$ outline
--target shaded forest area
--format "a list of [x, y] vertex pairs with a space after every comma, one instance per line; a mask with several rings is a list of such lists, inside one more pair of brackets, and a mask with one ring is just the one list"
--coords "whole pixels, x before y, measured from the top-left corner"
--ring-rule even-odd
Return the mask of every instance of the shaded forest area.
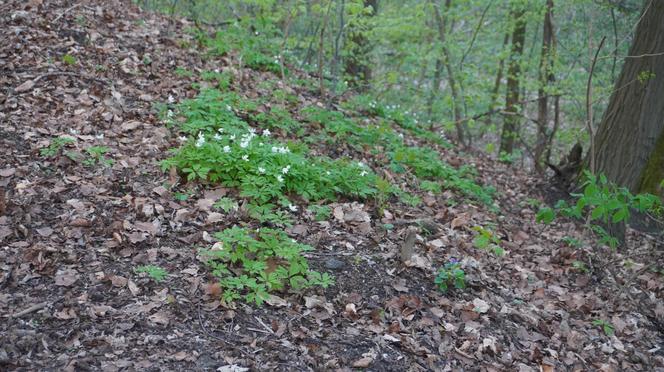
[[300, 370], [451, 371], [664, 370], [664, 339], [662, 192], [664, 172], [664, 1], [448, 0], [397, 1], [377, 0], [128, 1], [0, 0], [0, 318], [0, 370]]

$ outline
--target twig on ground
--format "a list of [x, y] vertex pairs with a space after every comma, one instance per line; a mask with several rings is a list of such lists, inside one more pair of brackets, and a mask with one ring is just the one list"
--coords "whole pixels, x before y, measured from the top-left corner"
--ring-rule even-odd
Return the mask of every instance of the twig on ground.
[[17, 313], [15, 313], [7, 317], [15, 318], [18, 318], [36, 311], [40, 310], [44, 308], [48, 305], [48, 302], [42, 302], [33, 305]]

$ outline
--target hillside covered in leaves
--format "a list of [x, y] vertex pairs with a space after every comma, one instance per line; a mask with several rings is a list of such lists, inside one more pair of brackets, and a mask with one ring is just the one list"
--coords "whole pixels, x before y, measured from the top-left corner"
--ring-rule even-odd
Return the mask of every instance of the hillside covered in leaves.
[[[619, 371], [664, 369], [664, 311], [662, 274], [645, 263], [662, 262], [662, 238], [628, 228], [624, 249], [587, 228], [584, 205], [595, 206], [593, 216], [610, 189], [599, 177], [587, 188], [581, 207], [571, 197], [513, 165], [455, 145], [439, 131], [422, 126], [408, 110], [367, 95], [337, 95], [320, 88], [320, 77], [278, 57], [279, 48], [264, 31], [239, 23], [217, 28], [144, 10], [129, 1], [0, 1], [0, 324], [0, 370], [335, 370], [414, 371], [418, 370]], [[632, 209], [655, 210], [657, 201], [627, 194], [621, 194], [624, 219]]]

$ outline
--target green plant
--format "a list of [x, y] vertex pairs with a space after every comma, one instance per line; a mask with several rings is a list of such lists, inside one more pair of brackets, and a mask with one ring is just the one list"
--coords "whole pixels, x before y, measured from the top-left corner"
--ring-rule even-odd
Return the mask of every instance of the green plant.
[[41, 156], [49, 158], [55, 157], [60, 151], [64, 147], [68, 144], [72, 144], [76, 141], [72, 138], [66, 137], [56, 137], [58, 138], [53, 138], [50, 142], [49, 146], [40, 149]]
[[135, 273], [146, 273], [150, 278], [156, 282], [161, 282], [167, 277], [168, 273], [166, 270], [158, 266], [152, 265], [145, 265], [134, 268]]
[[588, 273], [590, 271], [585, 263], [581, 261], [576, 260], [572, 262], [573, 269], [574, 268], [584, 273]]
[[566, 236], [562, 238], [562, 241], [570, 247], [579, 248], [584, 244], [581, 241], [575, 238]]
[[600, 327], [605, 334], [605, 335], [611, 337], [614, 333], [614, 329], [613, 325], [609, 322], [601, 319], [595, 319], [592, 323], [592, 325]]
[[214, 71], [205, 71], [201, 73], [201, 78], [205, 81], [216, 81], [218, 89], [223, 91], [228, 90], [232, 83], [232, 74], [226, 71], [222, 72]]
[[324, 157], [307, 156], [305, 147], [295, 142], [284, 143], [274, 139], [268, 130], [257, 130], [236, 116], [228, 101], [229, 97], [217, 91], [207, 91], [201, 93], [198, 99], [183, 102], [180, 106], [180, 112], [186, 118], [180, 128], [193, 136], [180, 148], [173, 151], [173, 156], [161, 163], [164, 170], [174, 167], [182, 172], [191, 181], [199, 179], [239, 188], [240, 196], [250, 198], [260, 205], [272, 200], [287, 200], [287, 194], [296, 194], [307, 200], [333, 199], [338, 195], [368, 197], [376, 191], [373, 187], [375, 176], [371, 170], [363, 164], [343, 159], [332, 160]]
[[231, 198], [225, 197], [221, 198], [215, 202], [213, 206], [216, 208], [222, 209], [223, 211], [227, 213], [238, 209], [238, 202]]
[[65, 54], [64, 56], [63, 54], [62, 61], [63, 63], [70, 66], [75, 65], [77, 61], [75, 57], [69, 54]]
[[400, 199], [403, 203], [412, 207], [416, 207], [422, 204], [422, 200], [419, 196], [404, 192], [399, 195]]
[[494, 233], [490, 230], [479, 226], [472, 227], [478, 234], [474, 237], [473, 242], [474, 246], [479, 249], [486, 250], [490, 250], [499, 257], [505, 254], [504, 249], [500, 245], [501, 241], [499, 237]]
[[627, 223], [631, 215], [631, 209], [640, 212], [650, 212], [660, 215], [662, 210], [661, 200], [657, 196], [650, 194], [641, 194], [633, 195], [625, 187], [619, 187], [608, 181], [604, 175], [597, 176], [584, 171], [583, 194], [571, 194], [576, 200], [575, 205], [569, 205], [563, 200], [559, 201], [554, 208], [546, 207], [540, 209], [535, 220], [547, 224], [552, 222], [558, 213], [566, 217], [584, 220], [588, 229], [596, 234], [600, 244], [605, 244], [614, 249], [618, 246], [618, 239], [610, 234], [603, 226], [623, 222]]
[[[247, 206], [247, 210], [250, 217], [255, 219], [262, 223], [270, 223], [279, 226], [286, 226], [288, 227], [292, 226], [292, 220], [288, 213], [280, 210], [275, 210], [275, 206], [269, 203], [265, 204], [257, 204], [251, 203]], [[292, 211], [297, 211], [297, 207], [293, 205], [290, 205]]]
[[175, 72], [176, 76], [181, 77], [193, 77], [193, 72], [190, 71], [185, 68], [181, 67], [177, 67], [175, 70]]
[[332, 212], [330, 207], [322, 205], [312, 205], [308, 207], [308, 210], [314, 214], [314, 217], [316, 221], [324, 221], [328, 219], [331, 215]]
[[185, 201], [194, 194], [194, 192], [190, 190], [182, 192], [175, 192], [173, 195], [176, 200], [181, 201]]
[[87, 166], [92, 166], [97, 164], [97, 163], [101, 164], [105, 166], [111, 166], [113, 163], [113, 159], [107, 159], [105, 155], [109, 152], [109, 148], [105, 146], [92, 146], [85, 149], [89, 157], [83, 160], [83, 164]]
[[282, 231], [265, 228], [256, 230], [234, 227], [215, 234], [218, 241], [211, 250], [207, 250], [203, 253], [210, 258], [208, 264], [213, 268], [213, 274], [219, 278], [219, 283], [223, 292], [222, 297], [224, 301], [231, 302], [242, 298], [247, 302], [253, 302], [260, 306], [269, 297], [269, 293], [283, 290], [287, 287], [298, 290], [313, 286], [319, 286], [326, 288], [334, 283], [333, 277], [326, 273], [320, 273], [310, 270], [307, 261], [301, 254], [314, 248], [301, 244], [290, 238]]
[[439, 269], [438, 273], [435, 279], [435, 284], [437, 284], [439, 289], [446, 293], [450, 285], [452, 285], [457, 289], [462, 289], [466, 287], [465, 280], [465, 271], [461, 268], [461, 264], [457, 259], [451, 258], [445, 265]]
[[425, 180], [420, 183], [420, 189], [426, 191], [428, 191], [434, 194], [440, 194], [442, 191], [442, 187], [440, 183], [432, 181], [426, 180]]

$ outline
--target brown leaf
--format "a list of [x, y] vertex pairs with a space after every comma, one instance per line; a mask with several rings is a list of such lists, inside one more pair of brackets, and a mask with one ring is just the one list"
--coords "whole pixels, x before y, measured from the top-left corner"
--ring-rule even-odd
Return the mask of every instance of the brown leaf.
[[54, 278], [55, 282], [55, 285], [60, 286], [70, 286], [75, 283], [78, 279], [79, 275], [75, 270], [62, 270], [57, 272]]
[[22, 93], [30, 90], [34, 87], [35, 83], [35, 81], [33, 80], [30, 80], [26, 81], [15, 88], [15, 93]]
[[366, 368], [370, 366], [374, 359], [371, 357], [364, 357], [362, 358], [357, 360], [351, 365], [355, 368]]
[[468, 214], [466, 213], [461, 213], [451, 221], [451, 228], [454, 229], [465, 226], [469, 221], [470, 219]]
[[5, 169], [0, 169], [0, 177], [9, 177], [15, 174], [16, 170], [16, 168], [3, 168]]

